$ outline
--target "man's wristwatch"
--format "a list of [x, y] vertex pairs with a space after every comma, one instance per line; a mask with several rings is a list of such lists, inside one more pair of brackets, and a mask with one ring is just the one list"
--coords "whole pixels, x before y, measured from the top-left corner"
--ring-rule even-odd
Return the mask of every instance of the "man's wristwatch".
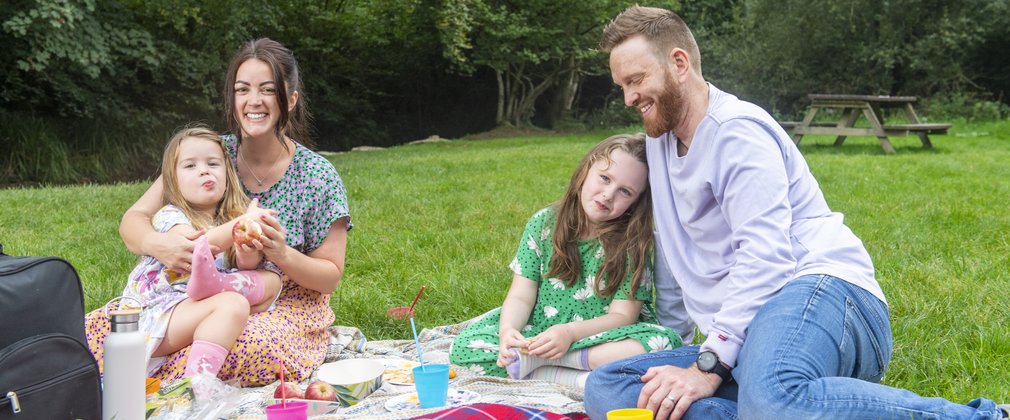
[[704, 351], [699, 354], [696, 363], [697, 367], [703, 372], [710, 373], [714, 373], [720, 376], [724, 382], [732, 381], [731, 369], [722, 363], [720, 361], [717, 354], [711, 351]]

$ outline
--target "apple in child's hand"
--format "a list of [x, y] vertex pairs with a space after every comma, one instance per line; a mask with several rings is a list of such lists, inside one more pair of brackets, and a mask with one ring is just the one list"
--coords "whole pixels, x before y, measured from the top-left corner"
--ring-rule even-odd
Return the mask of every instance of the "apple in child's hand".
[[[303, 399], [305, 395], [301, 390], [297, 383], [291, 382], [282, 382], [276, 389], [274, 394], [274, 398], [279, 399], [283, 398], [292, 399]], [[282, 390], [283, 389], [284, 394], [282, 397]]]
[[305, 399], [328, 401], [336, 401], [336, 391], [332, 385], [322, 381], [318, 380], [309, 384], [304, 395]]
[[247, 217], [241, 219], [236, 222], [232, 230], [233, 239], [236, 245], [248, 244], [253, 240], [260, 238], [262, 236], [263, 232], [261, 225], [252, 218]]

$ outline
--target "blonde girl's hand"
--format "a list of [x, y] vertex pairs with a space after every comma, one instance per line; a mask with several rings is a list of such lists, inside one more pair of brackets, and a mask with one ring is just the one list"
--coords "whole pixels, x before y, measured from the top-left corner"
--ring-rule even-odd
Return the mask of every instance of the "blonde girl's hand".
[[498, 367], [504, 367], [508, 364], [511, 363], [515, 356], [512, 350], [514, 348], [525, 348], [527, 342], [524, 336], [519, 331], [514, 328], [507, 328], [499, 332], [499, 355], [497, 363]]
[[251, 270], [256, 268], [263, 259], [263, 255], [255, 246], [260, 246], [256, 240], [254, 240], [247, 244], [236, 244], [235, 249], [235, 260], [237, 268], [244, 270]]
[[239, 244], [236, 247], [236, 253], [242, 255], [254, 255], [261, 252], [263, 245], [257, 240], [253, 240], [247, 243]]
[[568, 352], [574, 339], [568, 328], [567, 324], [555, 325], [533, 338], [532, 342], [529, 346], [529, 352], [536, 356], [556, 360]]
[[288, 249], [286, 241], [286, 231], [275, 216], [267, 214], [260, 215], [259, 221], [263, 229], [263, 235], [258, 240], [262, 246], [261, 250], [266, 258], [271, 261], [276, 263], [284, 260]]
[[257, 199], [253, 198], [249, 204], [244, 214], [244, 216], [248, 217], [254, 220], [260, 220], [261, 216], [265, 215], [274, 216], [274, 218], [277, 214], [277, 211], [272, 209], [260, 207]]

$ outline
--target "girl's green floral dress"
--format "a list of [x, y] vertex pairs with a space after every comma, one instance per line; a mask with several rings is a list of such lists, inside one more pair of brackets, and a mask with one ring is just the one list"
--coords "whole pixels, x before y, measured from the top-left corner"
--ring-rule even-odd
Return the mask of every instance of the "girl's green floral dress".
[[[546, 277], [553, 249], [551, 240], [557, 214], [553, 206], [538, 211], [527, 224], [515, 257], [509, 266], [516, 274], [539, 283], [537, 301], [526, 325], [520, 332], [526, 337], [534, 337], [554, 325], [596, 318], [607, 314], [610, 302], [614, 299], [629, 300], [633, 271], [628, 273], [621, 287], [610, 297], [598, 297], [593, 288], [595, 278], [603, 263], [603, 249], [598, 239], [579, 241], [583, 276], [569, 288], [562, 279]], [[576, 350], [607, 342], [631, 339], [639, 341], [647, 352], [673, 349], [681, 346], [682, 342], [677, 332], [656, 323], [652, 305], [653, 289], [652, 270], [650, 266], [635, 294], [635, 299], [643, 301], [642, 312], [637, 323], [612, 329], [574, 342], [569, 350]], [[499, 327], [500, 307], [483, 315], [456, 337], [450, 351], [450, 361], [482, 374], [503, 377], [507, 376], [506, 370], [496, 365], [499, 351]]]

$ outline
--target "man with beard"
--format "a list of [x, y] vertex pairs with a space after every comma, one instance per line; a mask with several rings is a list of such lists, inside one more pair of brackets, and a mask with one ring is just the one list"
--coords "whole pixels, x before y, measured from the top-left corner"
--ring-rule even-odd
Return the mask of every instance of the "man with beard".
[[887, 304], [864, 245], [843, 222], [843, 215], [830, 210], [802, 155], [769, 113], [720, 90], [703, 80], [699, 49], [687, 25], [675, 14], [667, 10], [634, 6], [617, 16], [605, 29], [600, 48], [609, 53], [613, 81], [624, 90], [625, 104], [639, 110], [648, 136], [647, 151], [656, 227], [656, 304], [660, 321], [692, 342], [695, 325], [706, 338], [701, 345], [641, 355], [608, 364], [593, 371], [586, 385], [585, 406], [594, 419], [613, 409], [638, 406], [652, 410], [658, 419], [774, 418], [779, 419], [850, 418], [999, 418], [1006, 415], [993, 401], [982, 399], [961, 405], [878, 384], [891, 357], [892, 343]]

